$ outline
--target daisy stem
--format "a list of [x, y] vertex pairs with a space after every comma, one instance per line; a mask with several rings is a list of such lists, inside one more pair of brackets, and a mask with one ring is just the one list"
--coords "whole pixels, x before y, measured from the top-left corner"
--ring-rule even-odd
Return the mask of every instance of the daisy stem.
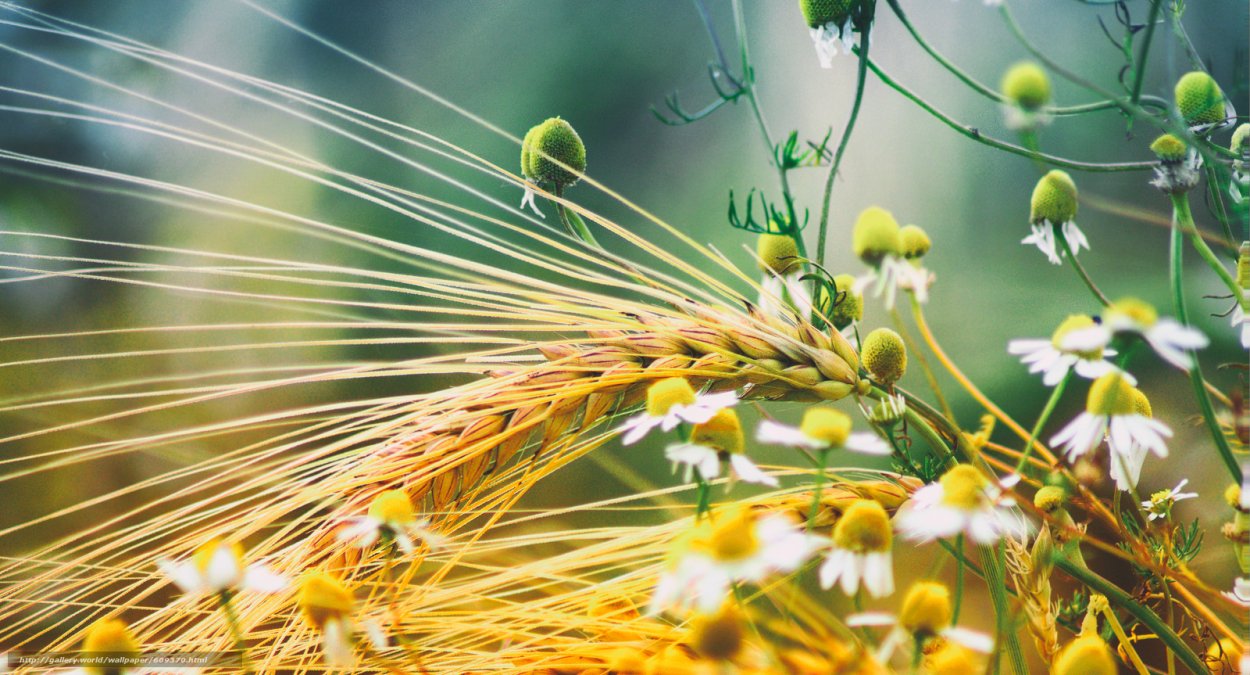
[[1151, 0], [1151, 6], [1146, 23], [1140, 51], [1134, 69], [1134, 76], [1130, 100], [1130, 104], [1136, 105], [1140, 99], [1148, 55], [1158, 21], [1158, 17], [1163, 4], [1162, 0]]
[[[1183, 236], [1185, 232], [1195, 230], [1187, 194], [1181, 193], [1171, 196], [1174, 209], [1173, 230], [1170, 255], [1171, 259], [1170, 270], [1174, 309], [1178, 321], [1183, 325], [1188, 327], [1189, 323], [1183, 290]], [[1214, 440], [1221, 457], [1234, 480], [1240, 482], [1242, 478], [1240, 467], [1216, 418], [1196, 354], [1190, 349], [1191, 367], [1188, 372], [1194, 388], [1203, 419]]]
[[240, 667], [243, 672], [249, 675], [253, 672], [248, 664], [246, 644], [237, 613], [234, 608], [230, 591], [223, 591], [218, 593], [219, 604], [226, 619], [227, 625], [235, 644], [235, 649], [239, 652]]
[[[902, 338], [909, 353], [914, 355], [945, 417], [953, 424], [955, 419], [954, 413], [942, 391], [926, 356], [916, 343], [914, 338], [904, 324], [901, 315], [895, 307], [889, 311], [893, 320]], [[911, 302], [915, 305], [919, 302], [912, 293]]]
[[1063, 394], [1074, 373], [1074, 369], [1070, 369], [1054, 388], [1048, 400], [1033, 428], [1028, 441], [1015, 468], [1015, 473], [1021, 474], [1030, 456], [1036, 442]]
[[818, 265], [823, 265], [826, 245], [829, 216], [833, 187], [843, 156], [855, 126], [864, 96], [870, 41], [871, 30], [865, 30], [860, 33], [860, 45], [855, 50], [858, 57], [858, 63], [855, 93], [848, 119], [837, 149], [831, 162], [823, 193], [818, 231], [816, 257]]
[[[1210, 163], [1205, 165], [1204, 170], [1206, 174], [1206, 187], [1208, 194], [1208, 198], [1215, 207], [1215, 214], [1222, 227], [1226, 244], [1235, 244], [1237, 240], [1232, 230], [1231, 221], [1225, 205], [1223, 191], [1219, 187], [1222, 183], [1220, 173], [1216, 165]], [[1195, 232], [1196, 236], [1201, 237], [1200, 233]]]
[[953, 600], [952, 615], [952, 624], [958, 624], [962, 602], [962, 598], [964, 591], [964, 537], [962, 533], [956, 536], [955, 549], [956, 570], [955, 583], [955, 596]]
[[823, 448], [818, 452], [817, 473], [813, 489], [813, 494], [808, 516], [806, 529], [810, 531], [817, 516], [821, 502], [822, 492], [826, 476], [826, 472], [827, 460], [829, 452], [829, 448]]
[[[1101, 613], [1124, 649], [1135, 669], [1141, 675], [1148, 675], [1148, 670], [1137, 653], [1117, 616], [1108, 603]], [[1175, 675], [1175, 655], [1169, 650], [1167, 654], [1169, 675]]]
[[1160, 639], [1163, 644], [1178, 656], [1183, 664], [1193, 673], [1202, 673], [1206, 667], [1202, 659], [1193, 652], [1185, 642], [1156, 614], [1136, 601], [1133, 597], [1106, 579], [1085, 567], [1078, 565], [1062, 555], [1055, 555], [1054, 564], [1068, 575], [1093, 590], [1107, 597], [1115, 607], [1122, 607], [1143, 624]]
[[[603, 249], [597, 241], [583, 220], [575, 213], [570, 213], [561, 202], [556, 202], [557, 210], [561, 221], [570, 233], [594, 249]], [[563, 198], [563, 186], [556, 185], [554, 191], [556, 198]]]
[[701, 520], [707, 513], [710, 509], [710, 485], [701, 475], [697, 475], [697, 492], [696, 521]]
[[1097, 286], [1077, 258], [1075, 254], [1071, 249], [1062, 230], [1058, 227], [1054, 227], [1054, 234], [1065, 255], [1080, 278], [1102, 306], [1107, 307], [1111, 304], [1108, 298]]
[[[994, 547], [984, 546], [980, 547], [980, 555], [987, 585], [995, 612], [997, 640], [1000, 644], [1004, 645], [1010, 659], [1011, 671], [1017, 675], [1023, 675], [1029, 672], [1027, 668], [1017, 634], [1011, 625], [1010, 609], [1007, 594], [1007, 586], [1004, 574], [1004, 560], [1005, 552], [1004, 545], [1001, 541]], [[992, 658], [991, 672], [999, 672], [997, 668], [999, 649]]]
[[[1185, 234], [1189, 236], [1193, 247], [1208, 265], [1215, 271], [1222, 281], [1229, 289], [1234, 299], [1240, 302], [1242, 291], [1234, 276], [1217, 257], [1201, 235], [1194, 222], [1188, 204], [1187, 195], [1178, 195], [1185, 203], [1184, 218], [1179, 217], [1180, 210], [1177, 206], [1178, 223]], [[1173, 196], [1173, 201], [1176, 205], [1177, 196]]]

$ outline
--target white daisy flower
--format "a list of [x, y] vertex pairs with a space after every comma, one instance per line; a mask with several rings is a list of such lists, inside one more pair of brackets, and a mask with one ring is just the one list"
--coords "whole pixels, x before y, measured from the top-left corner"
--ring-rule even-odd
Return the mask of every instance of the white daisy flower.
[[878, 501], [868, 499], [858, 499], [845, 509], [835, 524], [832, 534], [833, 545], [819, 572], [821, 587], [828, 589], [838, 582], [845, 595], [854, 595], [862, 585], [872, 597], [880, 598], [892, 594], [894, 590], [892, 551], [892, 530], [888, 514]]
[[1063, 447], [1069, 459], [1072, 460], [1093, 450], [1106, 438], [1111, 451], [1110, 463], [1112, 474], [1121, 490], [1135, 487], [1147, 449], [1160, 457], [1167, 456], [1166, 438], [1171, 437], [1172, 431], [1164, 424], [1152, 418], [1151, 406], [1144, 394], [1130, 384], [1127, 378], [1118, 372], [1113, 372], [1096, 379], [1088, 392], [1086, 410], [1050, 439], [1052, 445]]
[[678, 540], [668, 566], [654, 589], [649, 612], [654, 615], [672, 607], [692, 607], [703, 613], [712, 613], [718, 609], [735, 583], [758, 583], [772, 575], [794, 572], [824, 544], [820, 538], [807, 534], [786, 517], [774, 514], [760, 514], [739, 505], [731, 505], [711, 520], [706, 520]]
[[1188, 479], [1182, 479], [1174, 489], [1157, 491], [1151, 495], [1150, 499], [1141, 502], [1142, 506], [1148, 514], [1148, 519], [1152, 521], [1158, 519], [1170, 517], [1172, 508], [1176, 502], [1187, 499], [1196, 498], [1199, 494], [1192, 492], [1187, 493], [1180, 490], [1188, 483]]
[[624, 434], [622, 441], [624, 445], [632, 445], [658, 426], [664, 431], [670, 431], [682, 423], [700, 424], [709, 421], [718, 411], [735, 405], [739, 399], [735, 391], [697, 395], [686, 379], [681, 377], [660, 379], [648, 388], [645, 411], [627, 420], [620, 429]]
[[1029, 373], [1043, 373], [1043, 384], [1054, 387], [1073, 369], [1082, 377], [1093, 379], [1118, 369], [1106, 358], [1117, 355], [1115, 351], [1104, 347], [1097, 347], [1087, 351], [1069, 351], [1062, 348], [1063, 339], [1068, 333], [1098, 325], [1088, 315], [1071, 315], [1062, 322], [1049, 340], [1041, 339], [1013, 339], [1008, 346], [1008, 353], [1021, 357], [1021, 362], [1029, 366]]
[[1016, 474], [994, 485], [976, 468], [967, 464], [959, 464], [948, 470], [939, 480], [917, 490], [896, 516], [896, 524], [901, 534], [907, 539], [922, 542], [964, 534], [974, 542], [982, 545], [995, 543], [1005, 535], [1022, 540], [1028, 531], [1027, 523], [1014, 507], [1014, 500], [1001, 497], [1002, 490], [1015, 484], [1020, 479]]
[[874, 432], [851, 432], [851, 418], [843, 412], [827, 406], [812, 406], [805, 411], [800, 425], [795, 427], [768, 420], [762, 421], [757, 430], [757, 440], [766, 443], [816, 450], [827, 450], [844, 449], [863, 454], [880, 455], [890, 455], [892, 448]]
[[685, 479], [688, 483], [696, 470], [703, 481], [710, 481], [719, 477], [722, 460], [730, 465], [731, 481], [738, 480], [775, 487], [779, 486], [778, 480], [757, 467], [744, 453], [745, 441], [738, 414], [730, 408], [717, 412], [709, 421], [693, 426], [690, 441], [668, 445], [665, 453], [668, 460], [674, 464], [674, 470], [681, 465], [686, 465]]
[[1240, 329], [1240, 341], [1243, 349], [1250, 349], [1250, 314], [1239, 302], [1234, 308], [1231, 314], [1231, 324], [1234, 330]]
[[174, 582], [185, 595], [194, 596], [206, 594], [218, 594], [230, 591], [243, 590], [264, 594], [271, 594], [283, 590], [287, 584], [287, 579], [260, 564], [245, 565], [243, 547], [240, 543], [226, 544], [220, 540], [214, 539], [199, 547], [190, 558], [179, 562], [163, 559], [156, 561], [160, 570]]
[[415, 552], [414, 536], [423, 541], [433, 549], [442, 545], [443, 538], [431, 530], [427, 520], [418, 518], [407, 494], [400, 490], [389, 490], [378, 494], [371, 502], [368, 515], [351, 519], [351, 524], [338, 533], [338, 540], [363, 548], [370, 548], [381, 539], [385, 543], [393, 542], [405, 555]]
[[985, 634], [951, 625], [953, 614], [949, 590], [939, 582], [919, 581], [910, 588], [904, 600], [898, 616], [885, 613], [862, 613], [847, 617], [846, 624], [851, 627], [870, 626], [884, 626], [893, 629], [879, 644], [876, 657], [883, 664], [889, 661], [897, 647], [910, 639], [915, 640], [917, 651], [922, 650], [925, 642], [938, 637], [958, 643], [977, 652], [990, 653], [993, 649], [993, 639]]
[[324, 572], [310, 572], [301, 580], [298, 603], [308, 623], [315, 629], [321, 632], [323, 657], [327, 665], [333, 668], [351, 668], [354, 664], [355, 627], [353, 622], [354, 600], [352, 593], [336, 578]]
[[1100, 324], [1070, 331], [1063, 338], [1061, 346], [1066, 351], [1089, 351], [1105, 347], [1117, 333], [1136, 334], [1145, 339], [1156, 353], [1174, 366], [1187, 371], [1191, 366], [1190, 351], [1206, 347], [1210, 341], [1198, 329], [1185, 326], [1168, 317], [1160, 318], [1152, 305], [1134, 298], [1125, 298], [1114, 303], [1105, 311]]
[[1072, 220], [1057, 225], [1046, 220], [1031, 225], [1031, 234], [1022, 240], [1021, 243], [1034, 245], [1045, 254], [1050, 262], [1057, 265], [1062, 264], [1062, 251], [1056, 237], [1056, 229], [1060, 229], [1074, 256], [1083, 248], [1089, 250], [1090, 246], [1088, 240], [1084, 234]]
[[1074, 221], [1078, 206], [1078, 193], [1074, 182], [1066, 172], [1053, 169], [1039, 180], [1032, 193], [1030, 218], [1031, 234], [1020, 243], [1034, 245], [1045, 254], [1052, 264], [1062, 264], [1062, 250], [1057, 237], [1061, 235], [1067, 243], [1073, 256], [1077, 255], [1082, 247], [1089, 249], [1089, 242]]
[[1154, 178], [1150, 184], [1167, 194], [1184, 193], [1196, 186], [1200, 179], [1203, 162], [1201, 155], [1193, 148], [1189, 148], [1183, 157], [1174, 160], [1170, 159], [1164, 159], [1154, 169]]
[[915, 267], [903, 258], [890, 254], [881, 258], [877, 266], [857, 278], [852, 289], [854, 293], [862, 295], [868, 294], [881, 299], [887, 311], [894, 308], [899, 288], [914, 292], [918, 300], [923, 303], [927, 301], [927, 290], [932, 281], [933, 275], [922, 267]]

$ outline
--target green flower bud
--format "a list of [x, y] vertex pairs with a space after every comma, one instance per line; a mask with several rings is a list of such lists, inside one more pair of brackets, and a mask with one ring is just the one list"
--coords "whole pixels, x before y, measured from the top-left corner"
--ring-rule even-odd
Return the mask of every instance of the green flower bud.
[[1230, 150], [1239, 155], [1243, 155], [1250, 151], [1250, 146], [1247, 142], [1250, 138], [1250, 123], [1241, 123], [1233, 133], [1230, 143]]
[[887, 328], [878, 328], [870, 333], [863, 342], [861, 354], [862, 363], [875, 380], [888, 385], [896, 382], [904, 375], [907, 365], [907, 357], [905, 345], [899, 334]]
[[1066, 172], [1059, 170], [1052, 170], [1040, 179], [1036, 185], [1032, 194], [1030, 221], [1035, 224], [1046, 222], [1057, 225], [1074, 220], [1078, 206], [1078, 193], [1074, 182]]
[[556, 117], [547, 120], [531, 129], [523, 139], [522, 154], [522, 171], [526, 178], [536, 182], [549, 182], [561, 187], [571, 186], [577, 182], [586, 167], [586, 156], [584, 144], [574, 129], [563, 119]]
[[1178, 162], [1184, 160], [1187, 152], [1187, 146], [1182, 140], [1171, 134], [1163, 134], [1156, 139], [1150, 146], [1151, 151], [1162, 161], [1167, 162]]
[[1049, 513], [1063, 507], [1067, 501], [1067, 493], [1063, 488], [1055, 486], [1044, 486], [1037, 491], [1034, 497], [1034, 503], [1037, 508], [1045, 512]]
[[878, 265], [885, 256], [898, 254], [900, 246], [900, 227], [892, 214], [883, 208], [872, 206], [861, 212], [854, 226], [852, 236], [852, 245], [854, 254], [869, 265]]
[[1001, 86], [1004, 95], [1015, 104], [1028, 111], [1035, 111], [1046, 105], [1050, 101], [1051, 91], [1050, 82], [1044, 70], [1036, 62], [1018, 62], [1009, 68], [1002, 79]]
[[799, 253], [796, 242], [791, 236], [778, 234], [764, 233], [759, 235], [757, 246], [757, 252], [760, 262], [760, 270], [766, 274], [774, 273], [778, 275], [785, 275], [798, 272], [800, 268]]
[[831, 313], [826, 313], [838, 329], [844, 329], [853, 322], [863, 320], [863, 294], [856, 293], [853, 288], [856, 279], [851, 275], [847, 274], [836, 275], [833, 280], [838, 296], [838, 302], [832, 309]]
[[842, 26], [849, 17], [856, 0], [799, 0], [799, 5], [807, 25], [811, 28], [819, 28], [827, 24], [832, 23], [837, 26]]
[[900, 253], [907, 259], [918, 259], [927, 254], [931, 247], [931, 240], [923, 229], [915, 225], [906, 225], [899, 230]]
[[1181, 76], [1175, 87], [1175, 99], [1178, 110], [1186, 123], [1192, 126], [1218, 123], [1225, 119], [1226, 107], [1224, 94], [1211, 76], [1202, 71], [1194, 71]]

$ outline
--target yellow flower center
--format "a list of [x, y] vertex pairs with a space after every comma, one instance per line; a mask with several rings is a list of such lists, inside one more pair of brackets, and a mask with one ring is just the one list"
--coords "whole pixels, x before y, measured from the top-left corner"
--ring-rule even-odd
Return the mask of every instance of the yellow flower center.
[[985, 671], [985, 667], [979, 663], [977, 657], [968, 649], [954, 642], [947, 642], [928, 658], [928, 672], [934, 675], [982, 675]]
[[942, 583], [921, 581], [913, 585], [904, 600], [899, 617], [899, 624], [905, 629], [913, 634], [928, 635], [936, 634], [950, 623], [952, 618], [952, 608], [949, 590]]
[[860, 499], [853, 502], [843, 513], [835, 525], [832, 536], [834, 544], [839, 548], [857, 552], [877, 552], [889, 550], [892, 544], [892, 532], [889, 518], [884, 508], [876, 500]]
[[799, 271], [801, 267], [797, 245], [795, 241], [791, 236], [778, 234], [764, 233], [759, 236], [757, 244], [757, 251], [760, 261], [761, 271], [767, 274], [772, 273], [779, 275], [784, 275]]
[[1118, 316], [1126, 317], [1138, 325], [1145, 327], [1149, 327], [1155, 324], [1158, 319], [1158, 312], [1152, 305], [1139, 299], [1130, 297], [1122, 299], [1112, 304], [1106, 311], [1106, 315], [1109, 319]]
[[1113, 372], [1101, 376], [1092, 384], [1087, 397], [1087, 412], [1094, 415], [1107, 416], [1136, 414], [1139, 408], [1138, 396], [1134, 387], [1119, 373]]
[[191, 559], [194, 566], [201, 574], [206, 574], [213, 559], [219, 550], [224, 548], [234, 559], [237, 569], [244, 569], [244, 550], [241, 543], [236, 542], [228, 545], [217, 539], [213, 539], [197, 548], [193, 553]]
[[814, 406], [807, 409], [804, 414], [799, 430], [808, 437], [825, 443], [831, 447], [840, 447], [844, 445], [850, 433], [852, 422], [850, 417], [844, 413], [833, 408], [821, 406]]
[[1055, 486], [1044, 486], [1037, 491], [1034, 497], [1034, 504], [1041, 510], [1049, 514], [1058, 508], [1062, 508], [1066, 502], [1067, 496], [1063, 488]]
[[92, 654], [133, 657], [139, 654], [139, 645], [133, 634], [124, 622], [118, 619], [101, 619], [93, 624], [88, 630], [82, 646], [82, 652], [88, 655]]
[[1055, 660], [1052, 672], [1056, 675], [1114, 675], [1119, 671], [1108, 645], [1096, 634], [1092, 633], [1073, 640], [1063, 649]]
[[[1094, 321], [1089, 315], [1075, 314], [1067, 317], [1058, 327], [1052, 335], [1052, 346], [1061, 351], [1066, 351], [1061, 346], [1063, 339], [1073, 331], [1088, 328], [1096, 325]], [[1090, 360], [1096, 360], [1101, 358], [1104, 350], [1101, 346], [1088, 351], [1080, 352], [1075, 352], [1079, 357]]]
[[898, 254], [900, 246], [900, 226], [889, 211], [873, 205], [861, 212], [853, 228], [852, 235], [852, 245], [855, 255], [867, 263], [873, 265], [879, 264], [886, 255]]
[[692, 431], [691, 442], [713, 448], [720, 451], [736, 454], [744, 451], [745, 441], [740, 420], [736, 412], [731, 409], [723, 409], [706, 422], [695, 426]]
[[353, 598], [351, 592], [337, 579], [324, 572], [317, 571], [308, 573], [300, 583], [299, 604], [310, 624], [320, 630], [329, 619], [342, 619], [351, 615], [353, 607]]
[[647, 392], [646, 412], [653, 417], [664, 417], [674, 405], [688, 405], [694, 403], [696, 399], [695, 392], [686, 379], [681, 377], [673, 377], [660, 380], [651, 385]]
[[409, 524], [415, 522], [416, 518], [415, 510], [407, 494], [400, 490], [388, 490], [377, 495], [370, 504], [369, 511], [369, 516], [378, 521], [390, 524]]
[[730, 510], [714, 525], [706, 545], [713, 558], [722, 562], [737, 562], [751, 558], [758, 552], [760, 544], [756, 532], [754, 515], [749, 509], [735, 507]]
[[959, 464], [947, 471], [939, 480], [943, 490], [942, 503], [949, 506], [965, 510], [972, 510], [980, 507], [985, 499], [985, 491], [989, 484], [984, 475], [973, 466], [966, 464]]

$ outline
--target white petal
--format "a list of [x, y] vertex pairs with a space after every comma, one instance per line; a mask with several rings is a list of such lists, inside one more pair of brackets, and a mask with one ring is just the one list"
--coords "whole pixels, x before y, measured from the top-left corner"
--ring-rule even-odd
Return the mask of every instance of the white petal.
[[992, 637], [983, 633], [959, 627], [948, 627], [942, 631], [943, 637], [949, 639], [973, 650], [983, 653], [988, 653], [992, 652], [994, 645], [994, 641]]
[[244, 588], [251, 591], [264, 594], [270, 594], [278, 592], [284, 589], [288, 582], [286, 578], [273, 572], [263, 565], [255, 564], [248, 567], [244, 574], [242, 584]]
[[865, 569], [863, 582], [870, 595], [876, 598], [880, 598], [890, 595], [894, 592], [894, 581], [892, 555], [888, 550], [865, 554]]
[[764, 443], [816, 449], [824, 447], [828, 444], [812, 438], [801, 432], [798, 427], [786, 425], [770, 420], [760, 421], [756, 434], [757, 440]]
[[750, 483], [761, 484], [772, 487], [778, 487], [779, 483], [777, 478], [767, 474], [762, 471], [748, 458], [744, 454], [738, 453], [732, 453], [730, 456], [730, 463], [735, 474], [742, 480]]
[[627, 446], [635, 443], [640, 440], [653, 429], [662, 423], [661, 419], [654, 417], [644, 412], [628, 419], [622, 425], [620, 429], [624, 434], [622, 438], [622, 444]]
[[893, 615], [887, 613], [873, 612], [866, 612], [848, 616], [845, 621], [845, 624], [850, 627], [871, 626], [894, 626], [897, 622], [897, 618]]
[[868, 432], [857, 432], [850, 434], [844, 446], [847, 450], [864, 454], [883, 456], [892, 454], [893, 450], [889, 444], [874, 433]]
[[214, 592], [218, 592], [238, 585], [241, 580], [243, 571], [239, 567], [238, 560], [229, 547], [222, 545], [214, 549], [204, 573], [204, 579], [208, 589]]
[[1059, 348], [1068, 352], [1087, 352], [1106, 347], [1112, 336], [1112, 331], [1108, 326], [1100, 324], [1067, 332], [1060, 340]]
[[352, 649], [349, 626], [344, 625], [344, 622], [336, 618], [332, 618], [327, 620], [323, 626], [323, 651], [327, 665], [338, 668], [350, 668], [353, 664]]
[[157, 561], [158, 568], [185, 594], [192, 595], [207, 592], [205, 581], [194, 564], [190, 560], [176, 563], [167, 559], [161, 559]]

